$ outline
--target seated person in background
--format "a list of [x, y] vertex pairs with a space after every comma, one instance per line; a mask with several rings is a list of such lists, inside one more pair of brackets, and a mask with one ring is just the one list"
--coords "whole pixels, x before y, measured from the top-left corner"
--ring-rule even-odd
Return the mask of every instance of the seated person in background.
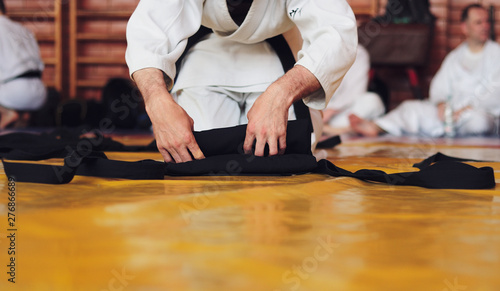
[[336, 135], [351, 132], [348, 115], [354, 114], [366, 120], [371, 120], [384, 114], [385, 110], [384, 105], [379, 95], [372, 92], [368, 92], [369, 75], [370, 65], [370, 58], [367, 50], [363, 46], [359, 45], [358, 46], [355, 62], [346, 74], [341, 84], [333, 96], [323, 113], [323, 119], [324, 123], [323, 132], [329, 135]]
[[386, 115], [372, 121], [365, 120], [355, 115], [350, 116], [351, 127], [359, 134], [366, 136], [375, 136], [384, 132], [394, 135], [401, 135], [405, 134], [438, 137], [445, 135], [444, 115], [447, 101], [453, 111], [454, 131], [458, 136], [490, 134], [494, 131], [496, 124], [495, 120], [500, 114], [500, 67], [497, 62], [500, 58], [500, 45], [488, 39], [490, 30], [490, 25], [486, 9], [476, 3], [466, 7], [462, 13], [461, 28], [467, 39], [446, 57], [441, 67], [431, 82], [429, 100], [414, 100], [406, 101]]
[[31, 111], [36, 110], [42, 107], [46, 99], [47, 91], [41, 79], [41, 76], [44, 66], [40, 56], [40, 51], [36, 40], [31, 32], [20, 24], [14, 22], [5, 15], [6, 11], [3, 0], [0, 0], [0, 130], [14, 123], [20, 119], [19, 111]]

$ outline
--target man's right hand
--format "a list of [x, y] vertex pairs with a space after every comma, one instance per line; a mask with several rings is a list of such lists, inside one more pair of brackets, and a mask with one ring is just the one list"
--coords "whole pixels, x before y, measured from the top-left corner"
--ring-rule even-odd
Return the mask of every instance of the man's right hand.
[[158, 149], [166, 162], [171, 162], [175, 161], [177, 163], [190, 161], [194, 158], [203, 160], [204, 156], [195, 139], [193, 133], [193, 119], [171, 98], [152, 98], [146, 105], [146, 110], [150, 118], [153, 125], [153, 129]]
[[153, 68], [149, 68], [137, 71], [133, 75], [133, 76], [144, 98], [146, 110], [151, 121], [158, 149], [166, 162], [175, 162], [177, 163], [190, 161], [194, 159], [201, 159], [205, 158], [194, 137], [193, 132], [193, 120], [173, 99], [171, 95], [168, 91], [161, 71]]
[[[468, 105], [468, 106], [463, 107], [460, 109], [453, 112], [453, 120], [456, 121], [459, 119], [464, 112], [472, 109], [472, 106]], [[445, 117], [446, 103], [442, 102], [437, 105], [438, 113], [438, 118], [442, 121], [444, 121]]]

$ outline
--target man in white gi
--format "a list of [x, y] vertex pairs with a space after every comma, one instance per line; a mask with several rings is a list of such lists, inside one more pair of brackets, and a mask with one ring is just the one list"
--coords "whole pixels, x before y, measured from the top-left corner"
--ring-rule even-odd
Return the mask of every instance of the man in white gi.
[[6, 9], [3, 0], [0, 0], [0, 130], [12, 124], [20, 118], [19, 111], [30, 111], [39, 109], [44, 103], [46, 99], [46, 88], [40, 77], [44, 67], [37, 42], [32, 33], [20, 24], [12, 21], [6, 15]]
[[370, 57], [368, 52], [363, 46], [359, 45], [358, 46], [355, 62], [346, 74], [341, 84], [323, 112], [323, 120], [325, 123], [323, 130], [324, 133], [330, 135], [337, 135], [351, 132], [348, 115], [354, 114], [366, 120], [372, 120], [384, 114], [385, 108], [383, 103], [379, 95], [373, 92], [368, 92], [370, 64]]
[[[255, 141], [255, 155], [262, 156], [267, 143], [270, 155], [282, 154], [286, 147], [286, 129], [291, 105], [300, 98], [312, 109], [323, 109], [339, 85], [345, 73], [353, 62], [357, 44], [356, 22], [352, 10], [345, 1], [315, 0], [175, 0], [166, 1], [142, 0], [128, 22], [127, 33], [128, 46], [126, 56], [131, 75], [144, 97], [147, 112], [152, 122], [158, 148], [166, 162], [182, 162], [205, 158], [195, 140], [192, 131], [243, 124], [248, 122], [244, 147], [245, 153], [252, 153]], [[265, 40], [289, 31], [296, 26], [303, 39], [295, 66], [285, 73], [276, 54]], [[214, 32], [192, 47], [184, 59], [175, 85], [173, 81], [177, 74], [175, 64], [186, 48], [187, 39], [199, 29], [201, 24]]]
[[459, 136], [488, 134], [494, 131], [497, 119], [500, 114], [500, 67], [497, 62], [500, 58], [500, 44], [489, 40], [490, 25], [486, 9], [476, 3], [468, 6], [463, 10], [461, 28], [466, 37], [465, 42], [449, 53], [431, 83], [429, 100], [421, 101], [416, 100], [406, 101], [386, 115], [371, 122], [362, 119], [355, 115], [350, 116], [351, 125], [359, 134], [367, 136], [375, 136], [384, 132], [397, 136], [405, 134], [436, 137], [443, 136], [445, 132], [445, 110], [447, 103], [451, 106], [455, 134]]

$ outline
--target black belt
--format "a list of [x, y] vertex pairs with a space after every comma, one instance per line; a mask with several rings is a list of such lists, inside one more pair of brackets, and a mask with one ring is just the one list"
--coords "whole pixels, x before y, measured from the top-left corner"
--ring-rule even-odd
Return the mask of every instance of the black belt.
[[[176, 164], [147, 160], [132, 162], [109, 160], [102, 151], [125, 151], [156, 150], [154, 144], [141, 148], [127, 147], [115, 141], [99, 136], [95, 139], [80, 139], [75, 135], [53, 135], [27, 136], [27, 134], [17, 133], [0, 136], [0, 152], [6, 175], [20, 182], [59, 184], [69, 183], [75, 175], [131, 179], [164, 179], [164, 176], [223, 175], [289, 175], [311, 173], [325, 174], [336, 177], [346, 176], [366, 181], [398, 185], [416, 186], [439, 189], [487, 189], [495, 187], [494, 170], [490, 167], [479, 168], [463, 163], [465, 160], [446, 156], [439, 153], [413, 166], [420, 171], [389, 174], [382, 171], [365, 169], [353, 172], [342, 169], [327, 160], [316, 161], [310, 150], [310, 137], [307, 120], [289, 121], [287, 136], [287, 153], [279, 156], [258, 157], [243, 154], [242, 146], [247, 126], [219, 129], [195, 133], [195, 137], [206, 157], [205, 159]], [[54, 157], [65, 157], [63, 166], [9, 162], [5, 162], [2, 158], [32, 160], [45, 159]]]
[[41, 78], [42, 76], [42, 71], [36, 70], [30, 70], [21, 74], [10, 78], [6, 80], [2, 81], [2, 83], [7, 83], [14, 80], [24, 78]]

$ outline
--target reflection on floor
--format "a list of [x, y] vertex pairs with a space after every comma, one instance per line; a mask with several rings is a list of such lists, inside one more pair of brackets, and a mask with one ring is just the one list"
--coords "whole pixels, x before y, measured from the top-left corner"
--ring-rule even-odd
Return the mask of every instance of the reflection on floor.
[[[7, 290], [343, 290], [500, 290], [500, 190], [439, 190], [368, 183], [349, 178], [336, 178], [311, 174], [288, 177], [219, 177], [167, 178], [161, 181], [138, 181], [77, 177], [69, 184], [56, 186], [25, 183], [16, 183], [15, 235], [13, 240], [9, 228], [8, 181], [1, 168], [0, 241], [0, 290]], [[332, 162], [348, 170], [367, 168], [389, 172], [414, 171], [411, 165], [439, 151], [447, 155], [491, 161], [472, 165], [494, 167], [498, 184], [500, 180], [500, 139], [445, 140], [381, 138], [374, 139], [347, 139], [340, 145], [324, 152]], [[150, 158], [162, 159], [158, 153], [110, 153], [109, 157], [131, 160]], [[130, 143], [148, 140], [148, 136], [124, 137], [119, 140]], [[11, 257], [15, 257], [15, 284], [10, 282]], [[14, 242], [15, 256], [7, 254]]]

